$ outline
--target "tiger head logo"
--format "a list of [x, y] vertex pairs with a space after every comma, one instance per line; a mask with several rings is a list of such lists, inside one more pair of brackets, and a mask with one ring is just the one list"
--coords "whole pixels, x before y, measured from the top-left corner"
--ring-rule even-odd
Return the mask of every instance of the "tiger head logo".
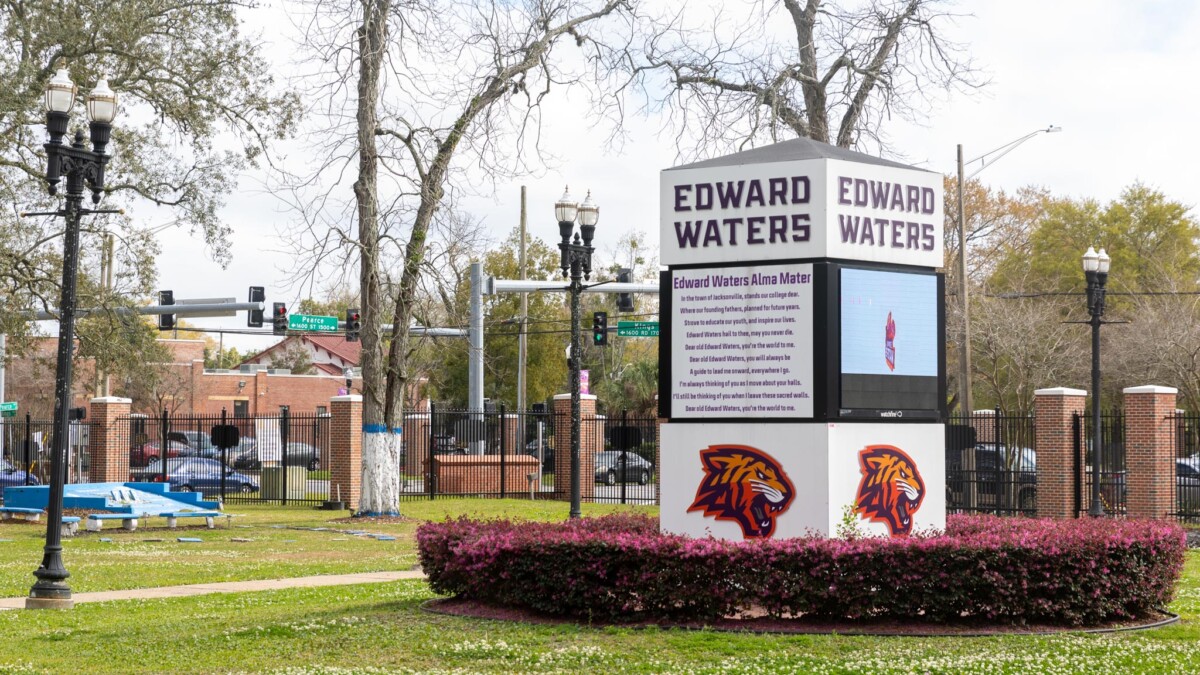
[[794, 485], [774, 458], [758, 449], [740, 445], [709, 446], [699, 452], [705, 475], [687, 512], [699, 511], [718, 520], [732, 520], [741, 527], [744, 538], [768, 538], [773, 535], [777, 518], [789, 508], [795, 496]]
[[920, 507], [926, 492], [925, 485], [913, 459], [897, 447], [886, 445], [873, 445], [865, 448], [859, 452], [860, 469], [862, 477], [857, 491], [856, 511], [869, 521], [886, 523], [892, 536], [908, 536], [913, 526], [912, 516]]

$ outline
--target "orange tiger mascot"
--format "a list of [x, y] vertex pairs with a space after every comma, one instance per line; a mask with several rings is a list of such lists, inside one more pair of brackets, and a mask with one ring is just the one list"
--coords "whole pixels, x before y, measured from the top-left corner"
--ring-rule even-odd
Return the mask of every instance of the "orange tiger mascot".
[[897, 447], [886, 445], [866, 446], [859, 454], [860, 468], [862, 477], [857, 492], [856, 511], [869, 521], [886, 523], [892, 536], [907, 536], [913, 527], [912, 516], [919, 509], [925, 495], [925, 485], [913, 459]]
[[770, 538], [773, 534], [778, 516], [787, 511], [795, 495], [794, 485], [774, 458], [758, 449], [741, 445], [715, 445], [699, 451], [705, 475], [687, 512], [702, 511], [703, 515], [736, 522], [741, 527], [744, 538]]

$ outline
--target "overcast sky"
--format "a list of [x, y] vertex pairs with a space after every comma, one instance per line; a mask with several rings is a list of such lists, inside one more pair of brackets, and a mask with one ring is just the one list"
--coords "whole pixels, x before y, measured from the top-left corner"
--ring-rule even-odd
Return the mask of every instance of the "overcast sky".
[[[952, 96], [916, 124], [898, 119], [885, 128], [897, 159], [946, 174], [954, 172], [956, 144], [963, 143], [968, 160], [1051, 123], [1063, 127], [1063, 133], [1038, 135], [977, 176], [993, 187], [1012, 191], [1024, 185], [1044, 186], [1056, 194], [1109, 200], [1137, 180], [1191, 206], [1199, 176], [1192, 159], [1200, 154], [1194, 69], [1200, 62], [1200, 4], [1186, 0], [1116, 1], [1112, 0], [991, 0], [959, 4], [960, 11], [973, 13], [950, 28], [952, 39], [965, 44], [990, 83], [983, 91]], [[628, 230], [642, 231], [656, 247], [658, 171], [675, 163], [674, 138], [660, 133], [660, 120], [634, 120], [628, 141], [618, 153], [600, 144], [602, 135], [588, 128], [576, 102], [558, 99], [546, 118], [542, 146], [557, 155], [557, 164], [526, 180], [500, 185], [494, 195], [470, 199], [463, 205], [487, 224], [497, 241], [518, 224], [520, 183], [528, 185], [530, 233], [552, 243], [558, 240], [551, 207], [567, 183], [580, 198], [589, 187], [602, 208], [596, 243], [602, 250]], [[284, 272], [295, 263], [276, 234], [290, 214], [263, 192], [257, 179], [247, 175], [223, 214], [233, 228], [233, 262], [226, 271], [199, 253], [202, 246], [182, 232], [161, 233], [160, 287], [173, 290], [177, 298], [229, 296], [244, 300], [249, 284], [266, 285], [268, 302], [283, 300], [293, 306], [303, 294], [282, 284]], [[226, 335], [225, 344], [244, 349], [264, 349], [273, 339]], [[278, 3], [258, 9], [251, 19], [253, 25], [278, 25]], [[245, 317], [195, 320], [201, 326], [245, 327]], [[288, 48], [276, 43], [269, 53], [286, 55]]]

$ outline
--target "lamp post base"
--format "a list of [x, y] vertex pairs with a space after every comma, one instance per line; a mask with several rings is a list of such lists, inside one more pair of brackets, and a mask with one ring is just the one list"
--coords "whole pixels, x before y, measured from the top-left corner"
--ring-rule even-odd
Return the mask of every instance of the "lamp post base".
[[1093, 502], [1088, 511], [1088, 516], [1095, 518], [1105, 517], [1107, 514], [1102, 504], [1098, 502]]
[[[64, 591], [40, 591], [45, 594], [36, 596], [32, 595], [25, 599], [25, 609], [70, 609], [74, 607], [74, 600], [71, 596], [71, 588]], [[39, 591], [31, 591], [36, 593]]]

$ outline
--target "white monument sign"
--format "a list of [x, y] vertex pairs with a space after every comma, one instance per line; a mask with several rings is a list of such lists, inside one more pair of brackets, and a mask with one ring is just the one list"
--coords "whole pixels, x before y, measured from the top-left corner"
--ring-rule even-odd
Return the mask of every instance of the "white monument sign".
[[670, 265], [822, 258], [883, 262], [934, 268], [943, 265], [942, 175], [804, 139], [799, 139], [662, 171], [660, 193], [661, 263]]

